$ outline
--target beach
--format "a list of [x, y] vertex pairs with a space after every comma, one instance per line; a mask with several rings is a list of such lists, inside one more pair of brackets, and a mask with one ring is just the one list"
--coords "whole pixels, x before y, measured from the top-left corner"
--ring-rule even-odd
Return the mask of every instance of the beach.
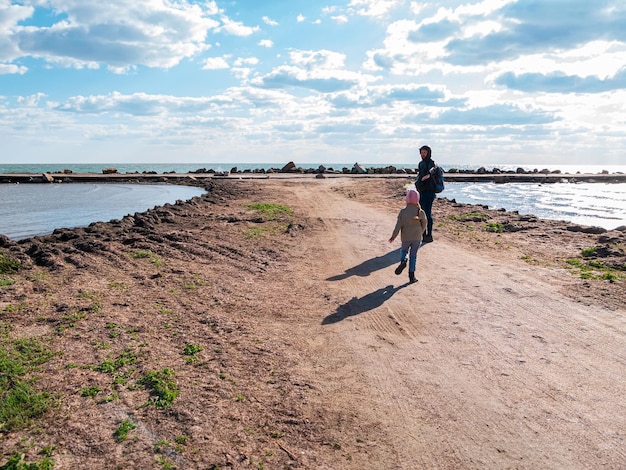
[[626, 407], [622, 399], [626, 384], [626, 358], [623, 347], [626, 330], [626, 232], [538, 219], [533, 216], [463, 204], [440, 197], [434, 202], [435, 241], [419, 249], [416, 284], [394, 274], [400, 243], [388, 244], [398, 211], [404, 206], [405, 178], [321, 177], [317, 178], [186, 178], [186, 183], [208, 188], [205, 195], [119, 219], [16, 242], [0, 236], [0, 253], [14, 268], [0, 274], [0, 317], [5, 351], [39, 350], [44, 358], [17, 378], [49, 396], [49, 405], [23, 420], [2, 418], [1, 464], [22, 453], [26, 462], [40, 462], [45, 454], [60, 468], [257, 468], [369, 469], [462, 468], [624, 468], [626, 464]]

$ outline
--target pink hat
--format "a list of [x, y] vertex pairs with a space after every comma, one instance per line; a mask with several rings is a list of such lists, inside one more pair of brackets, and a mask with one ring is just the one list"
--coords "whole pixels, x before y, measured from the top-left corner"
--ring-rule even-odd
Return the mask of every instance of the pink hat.
[[416, 189], [409, 189], [407, 192], [406, 199], [406, 203], [409, 204], [419, 204], [420, 198], [420, 196]]

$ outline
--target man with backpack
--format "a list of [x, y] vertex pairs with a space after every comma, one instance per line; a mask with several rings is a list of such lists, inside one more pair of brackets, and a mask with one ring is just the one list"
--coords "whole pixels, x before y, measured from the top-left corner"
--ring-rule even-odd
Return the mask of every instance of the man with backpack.
[[420, 202], [422, 207], [426, 214], [428, 222], [427, 227], [422, 240], [423, 243], [428, 243], [433, 241], [432, 230], [433, 226], [432, 207], [434, 201], [436, 197], [436, 193], [434, 173], [438, 168], [432, 158], [432, 152], [429, 146], [424, 145], [419, 149], [421, 158], [418, 167], [418, 176], [415, 184], [416, 188], [420, 195]]

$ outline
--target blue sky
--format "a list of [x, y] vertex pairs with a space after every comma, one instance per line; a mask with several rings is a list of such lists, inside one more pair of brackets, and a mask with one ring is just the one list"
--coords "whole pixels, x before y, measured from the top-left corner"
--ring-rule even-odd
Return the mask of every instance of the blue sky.
[[491, 164], [626, 164], [626, 3], [622, 0], [504, 0], [423, 2], [399, 0], [263, 0], [197, 1], [189, 0], [0, 0], [0, 163], [172, 163], [231, 163], [411, 163], [417, 161], [419, 145], [429, 144], [437, 161], [472, 165]]

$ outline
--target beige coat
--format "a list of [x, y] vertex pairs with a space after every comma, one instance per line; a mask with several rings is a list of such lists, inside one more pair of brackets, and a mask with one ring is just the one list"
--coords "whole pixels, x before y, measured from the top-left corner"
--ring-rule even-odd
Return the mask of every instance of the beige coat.
[[424, 211], [419, 205], [409, 204], [399, 212], [396, 225], [393, 231], [392, 238], [396, 238], [400, 232], [401, 237], [401, 241], [422, 241], [422, 234], [427, 230], [427, 217]]

